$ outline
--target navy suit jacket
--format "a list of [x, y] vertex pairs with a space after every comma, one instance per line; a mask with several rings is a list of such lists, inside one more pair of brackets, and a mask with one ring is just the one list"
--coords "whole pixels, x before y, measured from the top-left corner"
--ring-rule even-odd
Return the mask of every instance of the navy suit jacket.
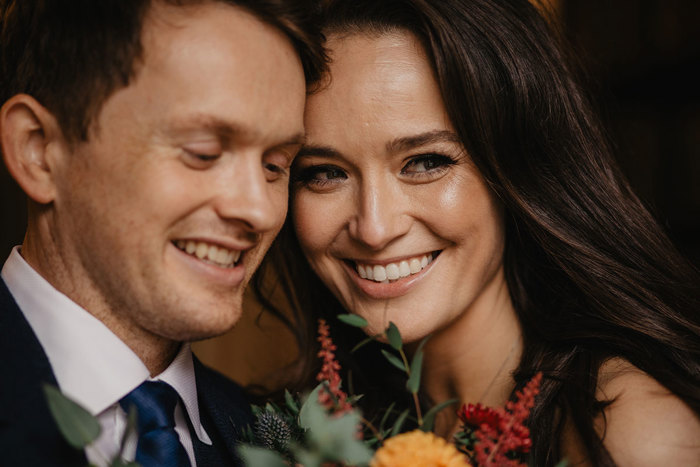
[[[57, 385], [56, 379], [45, 353], [33, 331], [12, 297], [4, 282], [0, 278], [0, 466], [87, 466], [87, 460], [84, 452], [73, 448], [63, 439], [49, 411], [42, 388], [43, 383]], [[234, 450], [242, 429], [253, 420], [250, 408], [240, 387], [225, 377], [205, 366], [195, 358], [194, 362], [201, 422], [215, 445], [211, 448], [199, 442], [191, 429], [197, 462], [200, 467], [240, 465]]]

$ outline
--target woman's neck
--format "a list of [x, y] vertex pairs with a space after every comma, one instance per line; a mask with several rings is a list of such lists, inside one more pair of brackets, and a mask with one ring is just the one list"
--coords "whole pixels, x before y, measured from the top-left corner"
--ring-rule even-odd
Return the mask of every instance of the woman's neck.
[[[502, 268], [488, 284], [482, 293], [458, 319], [432, 336], [424, 347], [424, 359], [422, 379], [422, 389], [431, 401], [437, 403], [454, 398], [459, 399], [459, 404], [478, 403], [495, 407], [503, 406], [508, 399], [514, 387], [512, 373], [518, 366], [522, 352], [521, 329], [513, 307], [503, 273]], [[441, 436], [450, 436], [458, 429], [458, 421], [455, 413], [458, 406], [453, 406], [442, 411], [436, 418], [435, 430]]]

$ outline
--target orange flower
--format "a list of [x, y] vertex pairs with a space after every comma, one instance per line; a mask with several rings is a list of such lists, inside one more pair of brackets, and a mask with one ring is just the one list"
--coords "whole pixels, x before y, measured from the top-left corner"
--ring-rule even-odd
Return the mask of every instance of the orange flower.
[[428, 467], [471, 467], [465, 455], [459, 452], [454, 445], [433, 434], [418, 430], [414, 430], [387, 439], [381, 448], [377, 450], [370, 463], [370, 467], [413, 467], [417, 466]]

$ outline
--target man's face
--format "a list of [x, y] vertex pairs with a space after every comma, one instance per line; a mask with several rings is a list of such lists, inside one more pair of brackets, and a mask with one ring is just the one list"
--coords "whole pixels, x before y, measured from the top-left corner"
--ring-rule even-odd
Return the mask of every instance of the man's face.
[[192, 7], [171, 7], [155, 4], [146, 18], [142, 35], [143, 57], [136, 65], [136, 75], [131, 84], [109, 96], [92, 125], [88, 142], [79, 144], [59, 168], [54, 214], [55, 235], [71, 276], [72, 298], [112, 327], [135, 333], [144, 332], [173, 340], [189, 340], [217, 335], [229, 329], [239, 319], [243, 291], [286, 216], [289, 167], [302, 139], [305, 86], [301, 63], [286, 36], [241, 9], [220, 3], [206, 3]]

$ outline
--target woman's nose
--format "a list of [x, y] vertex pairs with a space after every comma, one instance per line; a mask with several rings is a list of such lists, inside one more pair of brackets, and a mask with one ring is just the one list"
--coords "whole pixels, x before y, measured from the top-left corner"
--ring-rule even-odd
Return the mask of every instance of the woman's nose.
[[373, 180], [362, 184], [359, 188], [360, 192], [354, 197], [355, 213], [349, 224], [349, 230], [350, 236], [370, 249], [375, 251], [383, 249], [396, 239], [407, 233], [411, 223], [411, 218], [408, 212], [410, 208], [398, 187], [390, 181], [382, 180]]

